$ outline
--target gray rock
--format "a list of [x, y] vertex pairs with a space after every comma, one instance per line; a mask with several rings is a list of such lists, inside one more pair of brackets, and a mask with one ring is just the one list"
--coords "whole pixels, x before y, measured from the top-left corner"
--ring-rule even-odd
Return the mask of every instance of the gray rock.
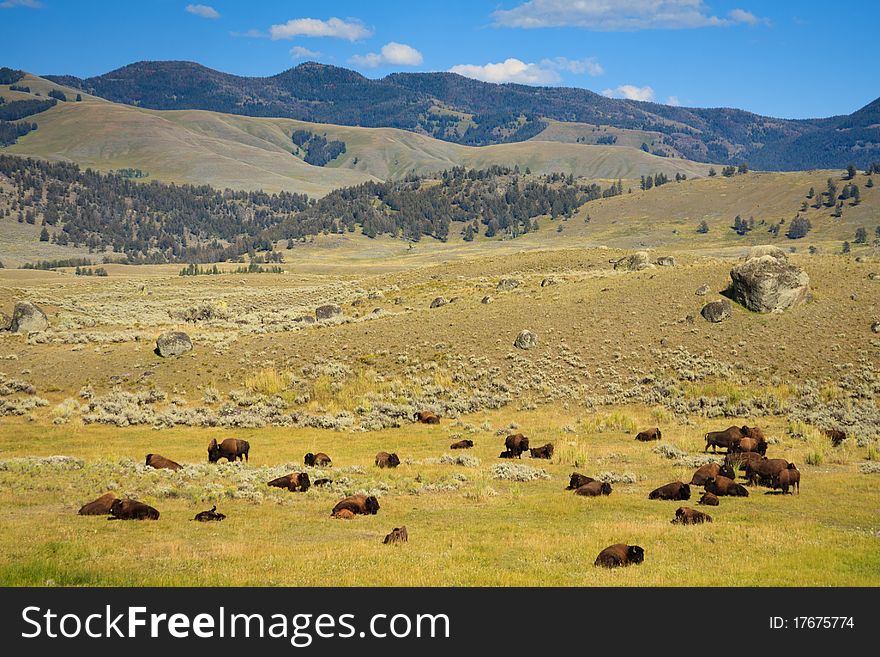
[[619, 259], [614, 262], [614, 270], [638, 271], [654, 267], [650, 262], [648, 253], [644, 251], [639, 251]]
[[809, 277], [803, 269], [787, 261], [787, 258], [767, 254], [752, 258], [732, 269], [730, 273], [732, 281], [732, 296], [735, 301], [756, 312], [780, 312], [805, 302], [809, 292]]
[[299, 323], [308, 324], [316, 324], [316, 318], [310, 315], [304, 315], [295, 319], [294, 321]]
[[10, 329], [11, 325], [11, 317], [4, 312], [0, 311], [0, 331], [6, 331]]
[[880, 280], [880, 275], [879, 275], [875, 272], [870, 272], [867, 276], [869, 280]]
[[43, 311], [33, 303], [27, 302], [18, 302], [15, 305], [10, 323], [9, 330], [14, 333], [27, 333], [44, 331], [48, 328], [49, 324], [47, 317]]
[[560, 283], [560, 280], [554, 277], [547, 277], [542, 280], [541, 285], [542, 288]]
[[872, 331], [876, 333], [880, 334], [880, 322], [874, 322], [871, 327]]
[[430, 305], [430, 308], [436, 308], [444, 306], [450, 302], [444, 297], [440, 296], [433, 299]]
[[710, 292], [710, 287], [705, 284], [701, 286], [695, 291], [696, 295], [700, 296], [704, 296]]
[[336, 304], [325, 304], [315, 309], [315, 316], [317, 321], [327, 320], [342, 315], [342, 310], [340, 306]]
[[520, 281], [516, 279], [512, 278], [502, 278], [498, 283], [496, 287], [497, 291], [502, 291], [511, 290], [516, 288], [520, 286]]
[[767, 255], [771, 256], [779, 260], [787, 261], [787, 255], [783, 249], [773, 245], [758, 245], [751, 248], [749, 252], [748, 259], [761, 257]]
[[732, 308], [730, 302], [725, 299], [708, 303], [701, 309], [701, 315], [708, 321], [715, 323], [720, 322], [731, 317], [732, 313]]
[[538, 342], [538, 336], [533, 332], [524, 329], [517, 337], [514, 342], [515, 347], [526, 350], [536, 346]]
[[156, 344], [156, 351], [162, 357], [174, 357], [179, 356], [192, 350], [193, 346], [191, 339], [186, 333], [179, 331], [168, 331], [157, 337]]
[[493, 302], [494, 300], [492, 296], [487, 295], [482, 298], [481, 303], [484, 304], [489, 304]]
[[670, 267], [674, 267], [676, 264], [675, 258], [671, 256], [662, 256], [657, 258], [655, 262], [659, 266]]

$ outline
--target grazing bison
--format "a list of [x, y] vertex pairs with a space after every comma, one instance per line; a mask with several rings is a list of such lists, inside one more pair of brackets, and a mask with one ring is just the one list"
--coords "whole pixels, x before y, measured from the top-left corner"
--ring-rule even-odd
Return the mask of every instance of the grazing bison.
[[293, 492], [305, 492], [310, 488], [311, 484], [310, 479], [307, 473], [292, 473], [270, 481], [267, 485], [284, 489]]
[[515, 457], [521, 458], [521, 454], [525, 451], [529, 450], [529, 438], [521, 434], [511, 434], [506, 437], [505, 444], [505, 449]]
[[375, 515], [380, 508], [377, 498], [374, 496], [368, 496], [361, 494], [356, 494], [345, 498], [337, 503], [333, 508], [332, 515], [337, 516], [341, 511], [346, 510], [355, 515], [359, 514], [366, 515]]
[[773, 487], [781, 489], [783, 494], [788, 493], [789, 487], [796, 488], [799, 495], [800, 473], [794, 463], [789, 463], [786, 469], [782, 470], [777, 476]]
[[593, 496], [610, 495], [612, 491], [610, 483], [593, 480], [586, 484], [579, 486], [575, 491], [575, 495], [586, 496]]
[[739, 484], [727, 477], [720, 475], [716, 477], [710, 477], [705, 484], [705, 490], [717, 496], [739, 496], [746, 497], [749, 495], [748, 491], [743, 485]]
[[748, 465], [762, 460], [762, 455], [755, 452], [733, 452], [725, 455], [724, 464], [733, 468], [737, 468], [742, 471], [744, 471]]
[[216, 505], [213, 505], [210, 510], [200, 512], [195, 515], [194, 520], [200, 522], [221, 521], [226, 518], [225, 514], [220, 513], [216, 511]]
[[450, 449], [468, 449], [473, 447], [474, 445], [473, 441], [469, 439], [464, 439], [459, 441], [455, 442], [450, 445]]
[[767, 447], [767, 443], [753, 438], [742, 438], [738, 443], [730, 447], [730, 452], [757, 453], [762, 456], [766, 454]]
[[356, 516], [352, 511], [346, 508], [344, 508], [332, 513], [332, 517], [336, 519], [352, 519]]
[[771, 486], [773, 482], [780, 472], [788, 467], [788, 462], [784, 459], [768, 459], [765, 457], [758, 461], [750, 462], [745, 469], [745, 474], [749, 484], [752, 485], [758, 484], [767, 486]]
[[845, 441], [848, 435], [843, 431], [839, 429], [824, 429], [823, 434], [831, 440], [833, 447], [837, 447]]
[[109, 514], [113, 503], [118, 499], [113, 493], [107, 493], [86, 504], [81, 507], [78, 512], [79, 515], [105, 515]]
[[327, 454], [320, 452], [316, 454], [310, 452], [305, 454], [304, 461], [304, 465], [311, 467], [330, 467], [332, 464], [331, 458]]
[[714, 494], [710, 492], [704, 492], [699, 501], [698, 504], [702, 505], [713, 506], [719, 506], [719, 501], [718, 497]]
[[110, 508], [110, 513], [111, 517], [107, 520], [158, 520], [160, 515], [156, 509], [144, 503], [131, 499], [118, 499], [113, 502]]
[[543, 446], [529, 449], [531, 458], [542, 459], [551, 459], [553, 455], [554, 450], [554, 446], [552, 443], [548, 443]]
[[395, 528], [383, 539], [383, 544], [392, 544], [402, 542], [408, 542], [408, 533], [406, 527], [402, 526], [403, 527]]
[[381, 468], [395, 468], [401, 463], [396, 453], [388, 453], [383, 451], [378, 453], [375, 458], [375, 465]]
[[425, 424], [440, 424], [440, 417], [431, 411], [419, 411], [414, 414], [414, 421]]
[[158, 454], [146, 454], [145, 465], [157, 469], [161, 469], [178, 470], [183, 469], [181, 465]]
[[648, 498], [652, 500], [689, 500], [691, 493], [689, 485], [681, 482], [673, 482], [662, 486], [654, 490], [649, 494]]
[[313, 483], [314, 486], [319, 487], [331, 484], [332, 480], [328, 478], [318, 478], [320, 479], [316, 479]]
[[660, 440], [662, 436], [661, 430], [655, 426], [654, 428], [650, 428], [640, 432], [636, 435], [635, 440], [642, 441], [651, 441]]
[[698, 468], [690, 481], [690, 485], [703, 486], [709, 477], [721, 475], [734, 479], [735, 474], [731, 466], [726, 464], [708, 463]]
[[766, 443], [767, 441], [765, 436], [761, 428], [757, 427], [749, 427], [745, 425], [741, 426], [741, 431], [744, 436], [755, 440], [759, 443]]
[[510, 459], [515, 458], [515, 456], [513, 452], [508, 451], [504, 451], [500, 453], [498, 458], [506, 459]]
[[610, 568], [640, 564], [644, 561], [644, 549], [636, 545], [616, 544], [608, 547], [601, 551], [595, 560], [594, 565]]
[[570, 482], [566, 489], [567, 490], [574, 490], [578, 488], [596, 480], [592, 478], [575, 472], [570, 475]]
[[721, 447], [729, 451], [732, 445], [737, 444], [745, 436], [742, 432], [741, 428], [736, 426], [732, 426], [723, 431], [708, 432], [705, 436], [706, 444], [704, 451], [707, 451], [710, 446], [713, 448], [713, 452], [717, 451], [716, 447]]
[[228, 438], [223, 440], [219, 445], [214, 438], [210, 443], [208, 449], [208, 458], [209, 462], [214, 463], [218, 462], [221, 458], [225, 458], [230, 462], [241, 459], [247, 461], [249, 453], [249, 443], [245, 440], [232, 438]]
[[674, 524], [681, 524], [685, 525], [692, 524], [700, 524], [713, 521], [712, 517], [700, 511], [687, 507], [681, 507], [676, 510], [675, 517], [671, 522]]

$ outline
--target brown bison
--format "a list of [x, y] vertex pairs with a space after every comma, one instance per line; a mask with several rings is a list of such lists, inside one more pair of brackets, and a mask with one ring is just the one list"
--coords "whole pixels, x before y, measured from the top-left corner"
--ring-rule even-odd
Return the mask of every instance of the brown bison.
[[636, 435], [635, 440], [642, 441], [650, 441], [661, 440], [662, 436], [661, 430], [655, 426], [654, 428], [650, 428], [640, 432]]
[[594, 565], [610, 568], [640, 564], [644, 561], [644, 549], [636, 545], [616, 544], [608, 547], [601, 551], [595, 560]]
[[346, 510], [355, 515], [375, 515], [380, 508], [377, 498], [374, 496], [368, 496], [361, 494], [356, 494], [345, 498], [337, 503], [333, 508], [331, 514], [336, 517], [341, 511]]
[[316, 454], [310, 452], [305, 454], [304, 459], [304, 465], [311, 467], [330, 467], [332, 464], [331, 458], [327, 454], [320, 452]]
[[832, 447], [837, 447], [845, 441], [848, 435], [843, 431], [839, 429], [825, 429], [821, 432], [832, 441]]
[[713, 521], [712, 517], [700, 511], [687, 507], [679, 507], [675, 513], [675, 519], [671, 520], [672, 524], [681, 524], [685, 525], [692, 524], [700, 524]]
[[113, 502], [110, 508], [110, 513], [111, 517], [107, 520], [158, 520], [160, 515], [156, 509], [144, 503], [131, 499], [118, 499]]
[[730, 452], [758, 453], [762, 456], [766, 454], [767, 447], [767, 443], [753, 438], [742, 438], [738, 443], [730, 447]]
[[788, 493], [789, 486], [796, 489], [799, 495], [800, 473], [794, 463], [789, 463], [786, 469], [782, 470], [777, 476], [773, 487], [781, 489], [783, 494]]
[[375, 465], [381, 468], [395, 468], [401, 463], [396, 453], [388, 453], [383, 451], [378, 453], [375, 458]]
[[731, 467], [744, 471], [748, 465], [762, 460], [762, 455], [755, 452], [733, 452], [725, 455], [724, 464]]
[[356, 516], [352, 511], [344, 508], [332, 513], [332, 517], [336, 519], [345, 519], [347, 520], [352, 519]]
[[750, 462], [745, 469], [745, 475], [750, 485], [761, 484], [759, 485], [771, 486], [773, 482], [780, 472], [788, 467], [788, 462], [784, 459], [768, 459], [765, 457], [758, 461]]
[[612, 491], [612, 486], [608, 483], [595, 480], [578, 487], [575, 491], [575, 495], [586, 496], [593, 496], [610, 495]]
[[506, 459], [510, 459], [515, 458], [515, 454], [512, 452], [508, 451], [504, 451], [500, 453], [498, 458]]
[[318, 478], [320, 479], [316, 479], [313, 483], [313, 486], [319, 487], [331, 484], [332, 480], [328, 478]]
[[505, 444], [505, 448], [514, 457], [521, 458], [521, 454], [525, 451], [529, 450], [529, 438], [521, 434], [511, 434], [506, 437]]
[[534, 448], [530, 448], [530, 454], [531, 458], [542, 459], [551, 459], [553, 455], [554, 450], [554, 446], [552, 443], [548, 443], [542, 446]]
[[765, 436], [761, 428], [757, 427], [749, 427], [745, 425], [741, 426], [741, 431], [744, 435], [744, 436], [755, 440], [759, 443], [766, 443], [767, 441]]
[[213, 505], [211, 509], [207, 511], [203, 511], [196, 514], [193, 520], [200, 522], [221, 521], [226, 518], [225, 514], [220, 513], [216, 511], [216, 505]]
[[690, 486], [682, 482], [677, 481], [662, 486], [650, 492], [647, 498], [653, 500], [689, 500], [691, 495]]
[[741, 428], [736, 426], [732, 426], [723, 431], [708, 432], [705, 436], [706, 444], [704, 451], [707, 451], [710, 446], [713, 448], [713, 452], [717, 451], [716, 447], [721, 447], [729, 451], [732, 445], [737, 444], [745, 436], [742, 432]]
[[208, 449], [208, 458], [209, 462], [214, 463], [218, 462], [221, 458], [225, 458], [230, 462], [241, 459], [247, 462], [249, 453], [249, 443], [245, 440], [232, 438], [228, 438], [223, 440], [219, 445], [214, 438], [210, 443]]
[[157, 469], [161, 469], [178, 470], [183, 469], [181, 465], [158, 454], [146, 454], [145, 465]]
[[453, 443], [450, 445], [450, 449], [468, 449], [473, 447], [474, 445], [473, 441], [469, 439], [464, 439]]
[[271, 481], [266, 485], [281, 488], [293, 492], [305, 492], [310, 488], [311, 484], [310, 479], [307, 473], [292, 473], [275, 479]]
[[699, 501], [698, 504], [702, 505], [713, 506], [719, 506], [719, 501], [718, 497], [714, 494], [710, 492], [704, 492]]
[[692, 477], [689, 485], [703, 486], [709, 477], [721, 475], [734, 479], [735, 474], [731, 466], [726, 464], [709, 463], [699, 467]]
[[98, 498], [82, 506], [77, 513], [80, 515], [105, 515], [109, 514], [113, 503], [118, 499], [113, 493], [106, 493]]
[[710, 477], [705, 484], [705, 490], [717, 496], [739, 496], [746, 497], [749, 495], [748, 491], [743, 485], [739, 484], [727, 477], [720, 475], [716, 477]]
[[383, 539], [383, 544], [391, 544], [403, 542], [408, 542], [408, 533], [406, 527], [402, 526], [403, 527], [395, 528]]
[[440, 417], [431, 411], [419, 411], [414, 414], [414, 421], [425, 424], [440, 424]]
[[566, 489], [567, 490], [574, 490], [578, 488], [596, 480], [592, 478], [575, 472], [570, 475], [570, 482]]

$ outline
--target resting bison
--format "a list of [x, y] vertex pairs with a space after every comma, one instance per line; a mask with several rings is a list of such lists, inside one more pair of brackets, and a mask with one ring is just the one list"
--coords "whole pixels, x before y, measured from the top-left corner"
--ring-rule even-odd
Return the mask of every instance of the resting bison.
[[529, 438], [521, 434], [511, 434], [506, 437], [505, 444], [506, 450], [514, 457], [521, 458], [521, 454], [525, 451], [529, 450]]
[[146, 456], [145, 465], [157, 469], [161, 469], [178, 470], [183, 469], [181, 465], [158, 454], [147, 454]]
[[419, 423], [430, 424], [440, 424], [440, 418], [436, 414], [431, 411], [420, 411], [414, 414], [414, 421]]
[[110, 513], [111, 505], [118, 499], [113, 493], [106, 493], [93, 501], [82, 506], [77, 513], [80, 515], [106, 515]]
[[531, 458], [542, 459], [551, 459], [554, 451], [554, 447], [552, 443], [548, 443], [542, 446], [534, 448], [530, 448], [530, 452]]
[[337, 503], [333, 508], [332, 515], [339, 518], [339, 514], [343, 511], [347, 511], [354, 515], [360, 514], [365, 515], [375, 515], [380, 508], [377, 498], [374, 496], [368, 496], [361, 494], [356, 494], [345, 498]]
[[314, 486], [319, 487], [327, 485], [332, 483], [332, 480], [328, 478], [318, 478], [320, 479], [316, 479], [313, 483]]
[[375, 465], [381, 468], [395, 468], [401, 463], [396, 453], [378, 452], [375, 458]]
[[773, 482], [781, 471], [787, 468], [789, 464], [785, 459], [767, 459], [766, 457], [758, 461], [751, 462], [745, 466], [745, 474], [749, 484], [753, 485], [757, 484], [771, 486]]
[[331, 518], [332, 517], [336, 519], [345, 519], [347, 520], [352, 519], [356, 516], [348, 509], [340, 509], [340, 510], [331, 514]]
[[593, 480], [588, 483], [578, 487], [575, 491], [575, 495], [586, 496], [591, 496], [610, 495], [612, 491], [610, 483]]
[[110, 510], [111, 517], [107, 520], [158, 520], [160, 515], [156, 509], [144, 503], [131, 499], [117, 499], [112, 504]]
[[744, 471], [749, 464], [761, 461], [763, 457], [759, 454], [755, 452], [736, 452], [725, 455], [724, 464], [731, 467], [735, 467], [740, 470]]
[[732, 452], [757, 453], [762, 456], [766, 454], [767, 447], [767, 443], [753, 438], [743, 438], [736, 444], [731, 446], [730, 451]]
[[408, 542], [408, 535], [406, 527], [402, 526], [403, 527], [395, 528], [383, 539], [383, 544], [392, 544], [402, 542]]
[[841, 444], [846, 440], [847, 436], [845, 432], [839, 429], [826, 429], [822, 432], [826, 437], [831, 438], [832, 446], [837, 447]]
[[712, 517], [700, 511], [687, 507], [681, 507], [676, 510], [675, 517], [671, 522], [674, 524], [681, 524], [685, 525], [692, 524], [700, 524], [713, 521]]
[[673, 482], [662, 486], [654, 490], [649, 494], [648, 498], [652, 500], [689, 500], [691, 494], [689, 485], [681, 482]]
[[731, 466], [726, 464], [721, 465], [716, 463], [708, 463], [697, 469], [690, 482], [690, 485], [703, 486], [708, 478], [720, 475], [733, 479], [735, 478], [735, 474]]
[[327, 454], [320, 452], [316, 454], [310, 452], [305, 454], [304, 461], [304, 465], [311, 467], [330, 467], [332, 464], [331, 458]]
[[214, 463], [218, 462], [220, 458], [225, 458], [230, 462], [241, 459], [247, 461], [249, 453], [249, 445], [248, 441], [234, 438], [226, 438], [218, 445], [216, 439], [212, 439], [208, 448], [208, 458], [209, 462]]
[[473, 441], [469, 439], [464, 439], [459, 441], [455, 442], [450, 445], [450, 449], [468, 449], [473, 447], [474, 445]]
[[267, 485], [284, 489], [294, 492], [305, 492], [310, 488], [311, 484], [310, 479], [307, 473], [292, 473], [270, 481]]
[[710, 492], [704, 492], [699, 501], [698, 504], [702, 505], [713, 506], [718, 506], [719, 502], [718, 497], [714, 494]]
[[592, 478], [575, 472], [570, 475], [570, 482], [566, 489], [567, 490], [574, 490], [578, 488], [596, 480]]
[[704, 451], [707, 451], [710, 446], [713, 448], [713, 452], [717, 451], [716, 447], [721, 447], [729, 451], [732, 445], [737, 444], [744, 436], [740, 427], [732, 426], [723, 431], [708, 432], [705, 436], [706, 444]]
[[640, 432], [636, 435], [635, 439], [639, 441], [649, 441], [660, 440], [662, 436], [660, 428], [654, 427]]
[[789, 463], [786, 469], [782, 470], [777, 476], [773, 488], [781, 488], [783, 494], [788, 493], [789, 487], [796, 488], [799, 495], [800, 472], [793, 463]]
[[718, 475], [718, 477], [710, 477], [705, 484], [705, 490], [717, 496], [738, 496], [747, 497], [749, 494], [747, 489], [742, 485], [737, 483], [730, 478]]
[[508, 451], [504, 451], [500, 453], [498, 458], [506, 459], [510, 459], [515, 458], [515, 454], [512, 452]]
[[226, 518], [225, 514], [220, 513], [216, 511], [216, 505], [213, 505], [211, 509], [207, 511], [202, 511], [195, 515], [194, 520], [199, 522], [220, 521], [224, 520]]
[[606, 548], [600, 552], [593, 565], [611, 568], [636, 564], [641, 564], [644, 560], [644, 549], [636, 545], [616, 544]]

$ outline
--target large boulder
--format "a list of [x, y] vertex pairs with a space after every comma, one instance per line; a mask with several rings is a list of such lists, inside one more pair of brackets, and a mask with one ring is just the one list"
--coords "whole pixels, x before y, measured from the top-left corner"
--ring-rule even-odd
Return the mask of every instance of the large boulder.
[[19, 302], [15, 304], [13, 314], [9, 326], [9, 330], [14, 333], [27, 333], [45, 331], [49, 325], [48, 319], [44, 312], [35, 304], [28, 302]]
[[528, 330], [524, 330], [516, 337], [514, 344], [515, 347], [526, 350], [536, 346], [538, 342], [538, 337], [535, 333]]
[[342, 314], [342, 310], [340, 306], [336, 304], [326, 304], [316, 308], [315, 312], [316, 320], [321, 321], [331, 319]]
[[638, 271], [654, 267], [650, 262], [648, 253], [644, 251], [639, 251], [621, 258], [614, 262], [614, 270]]
[[730, 273], [732, 281], [731, 294], [733, 299], [752, 311], [764, 313], [771, 312], [780, 312], [805, 302], [809, 292], [809, 277], [803, 269], [789, 262], [784, 253], [779, 250], [780, 254], [765, 254], [750, 258], [745, 262], [733, 268]]
[[157, 337], [156, 344], [156, 351], [160, 357], [174, 357], [179, 356], [192, 350], [193, 346], [191, 339], [186, 333], [179, 331], [168, 331]]
[[701, 315], [709, 322], [717, 323], [729, 318], [732, 314], [732, 307], [728, 300], [724, 299], [708, 303], [701, 309]]
[[748, 259], [755, 258], [767, 255], [771, 256], [779, 260], [788, 260], [787, 255], [783, 249], [774, 245], [758, 245], [751, 248], [749, 252]]

